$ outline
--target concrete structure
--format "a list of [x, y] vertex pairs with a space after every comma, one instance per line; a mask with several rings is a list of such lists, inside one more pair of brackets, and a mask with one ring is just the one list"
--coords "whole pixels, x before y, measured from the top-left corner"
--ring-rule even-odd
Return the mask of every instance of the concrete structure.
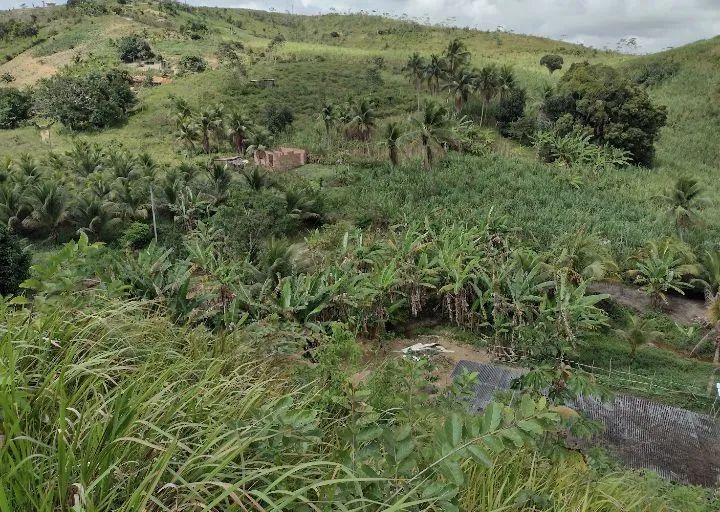
[[271, 79], [267, 78], [268, 79], [260, 79], [250, 80], [251, 83], [260, 88], [273, 88], [275, 85], [275, 79]]
[[307, 164], [307, 151], [303, 149], [281, 147], [275, 150], [256, 150], [254, 154], [254, 160], [255, 164], [272, 170], [285, 171], [290, 170]]
[[213, 162], [223, 164], [229, 167], [240, 169], [244, 168], [250, 162], [242, 156], [232, 156], [234, 157], [217, 158], [213, 159]]
[[[590, 419], [600, 422], [606, 430], [590, 441], [572, 439], [573, 443], [582, 446], [601, 444], [631, 468], [651, 470], [670, 480], [712, 487], [720, 485], [720, 421], [710, 416], [629, 395], [617, 393], [612, 400], [604, 402], [592, 397], [582, 397], [566, 405], [581, 412]], [[527, 370], [469, 361], [459, 361], [453, 372], [454, 378], [464, 370], [479, 373], [474, 395], [471, 399], [470, 407], [473, 412], [480, 412], [488, 405], [497, 391], [509, 392], [513, 380], [523, 375]]]

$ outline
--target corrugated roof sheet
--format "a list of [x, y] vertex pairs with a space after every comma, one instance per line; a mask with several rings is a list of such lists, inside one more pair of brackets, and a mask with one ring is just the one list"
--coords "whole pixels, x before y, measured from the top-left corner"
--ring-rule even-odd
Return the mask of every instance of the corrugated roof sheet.
[[[604, 402], [594, 398], [581, 398], [568, 405], [582, 412], [589, 418], [601, 422], [606, 428], [596, 440], [632, 468], [653, 470], [665, 478], [682, 482], [710, 486], [720, 484], [720, 422], [713, 417], [641, 398], [623, 394], [616, 394], [612, 401]], [[471, 408], [475, 413], [485, 408], [498, 390], [509, 390], [512, 380], [524, 374], [525, 370], [462, 360], [454, 369], [453, 376], [460, 374], [463, 369], [478, 373], [479, 378]]]

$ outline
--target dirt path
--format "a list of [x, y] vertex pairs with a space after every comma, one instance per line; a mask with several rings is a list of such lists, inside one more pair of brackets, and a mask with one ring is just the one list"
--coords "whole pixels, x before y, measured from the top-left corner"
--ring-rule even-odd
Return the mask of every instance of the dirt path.
[[[604, 281], [592, 283], [589, 288], [589, 292], [600, 294], [609, 294], [611, 298], [624, 306], [631, 308], [641, 313], [653, 311], [649, 297], [638, 288], [624, 283]], [[669, 304], [663, 312], [679, 323], [687, 324], [694, 323], [705, 318], [705, 305], [703, 301], [680, 296], [670, 295], [668, 299]]]

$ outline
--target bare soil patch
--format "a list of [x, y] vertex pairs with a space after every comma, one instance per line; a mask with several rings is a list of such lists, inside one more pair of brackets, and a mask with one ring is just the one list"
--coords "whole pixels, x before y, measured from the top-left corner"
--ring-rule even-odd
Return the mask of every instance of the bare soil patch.
[[390, 358], [398, 358], [403, 357], [402, 349], [418, 343], [438, 343], [448, 351], [430, 356], [436, 367], [432, 375], [435, 385], [443, 389], [452, 383], [452, 372], [458, 361], [491, 362], [494, 358], [484, 349], [465, 344], [461, 344], [452, 340], [449, 336], [441, 334], [421, 335], [397, 338], [385, 343], [378, 347], [376, 342], [361, 343], [364, 353], [363, 362], [368, 369], [356, 374], [356, 380], [362, 380], [368, 376], [373, 368]]
[[[649, 296], [636, 287], [618, 282], [603, 281], [592, 283], [589, 288], [590, 292], [598, 294], [609, 294], [613, 300], [640, 313], [654, 312]], [[706, 308], [703, 301], [675, 295], [669, 295], [667, 307], [662, 311], [678, 323], [689, 324], [704, 321]]]

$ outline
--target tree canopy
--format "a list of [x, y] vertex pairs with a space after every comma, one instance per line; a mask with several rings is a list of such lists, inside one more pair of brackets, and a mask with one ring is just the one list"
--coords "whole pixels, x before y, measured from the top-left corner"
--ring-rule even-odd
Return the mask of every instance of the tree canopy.
[[40, 114], [59, 121], [72, 130], [84, 130], [107, 127], [118, 124], [126, 120], [131, 107], [135, 104], [135, 96], [130, 87], [127, 73], [119, 70], [112, 70], [104, 73], [92, 72], [82, 77], [59, 75], [40, 81], [35, 95], [36, 109]]
[[657, 139], [661, 128], [666, 124], [667, 114], [665, 107], [653, 104], [646, 91], [631, 82], [614, 69], [605, 65], [585, 63], [574, 63], [561, 79], [555, 91], [546, 98], [543, 107], [543, 112], [551, 122], [555, 123], [555, 128], [558, 133], [565, 134], [575, 131], [580, 132], [589, 132], [594, 143], [602, 145], [606, 144], [629, 152], [633, 163], [650, 166], [654, 157], [654, 143]]

